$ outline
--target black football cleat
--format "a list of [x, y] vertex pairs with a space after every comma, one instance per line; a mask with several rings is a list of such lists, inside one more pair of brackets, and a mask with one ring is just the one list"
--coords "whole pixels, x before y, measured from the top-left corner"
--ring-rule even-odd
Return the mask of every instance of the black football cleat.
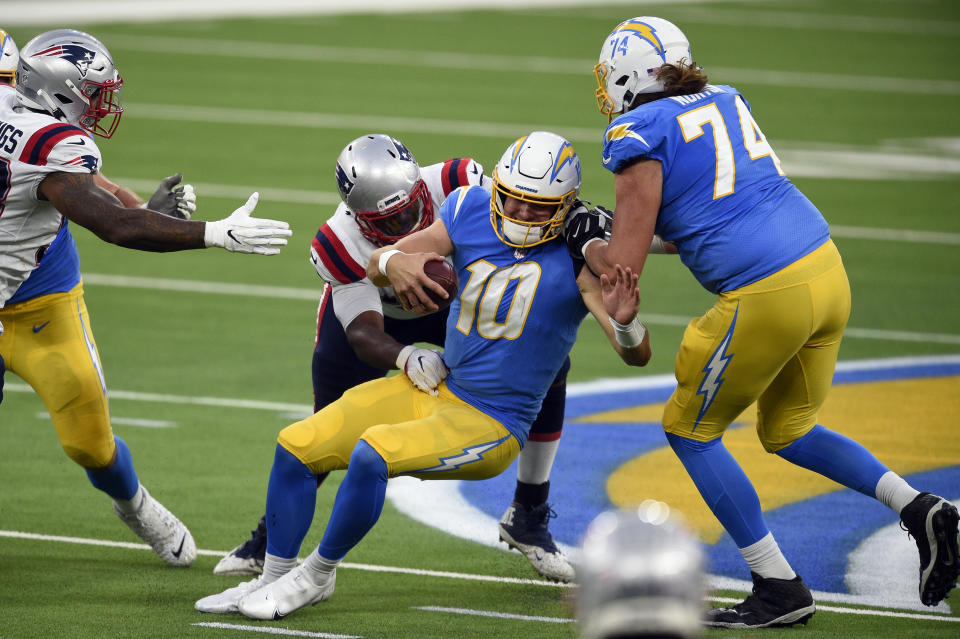
[[925, 492], [919, 494], [911, 503], [904, 507], [900, 514], [902, 525], [916, 541], [920, 557], [919, 576], [919, 594], [922, 603], [928, 606], [936, 605], [948, 596], [949, 592], [955, 587], [960, 576], [960, 557], [958, 557], [958, 523], [960, 519], [957, 508], [943, 498]]
[[556, 545], [548, 528], [548, 520], [557, 516], [547, 503], [530, 508], [514, 501], [504, 514], [499, 524], [500, 540], [525, 555], [535, 570], [542, 576], [550, 580], [560, 582], [568, 582], [574, 579], [574, 569], [565, 555]]
[[245, 542], [232, 550], [220, 560], [213, 570], [214, 574], [224, 576], [254, 576], [262, 574], [265, 555], [267, 538], [265, 516], [259, 522], [257, 527], [251, 533], [251, 537]]
[[816, 611], [815, 605], [811, 594], [799, 575], [790, 580], [770, 578], [765, 578], [751, 572], [754, 584], [752, 592], [744, 601], [730, 608], [714, 608], [707, 611], [704, 623], [708, 626], [738, 629], [747, 629], [773, 627], [787, 627], [796, 624], [806, 624]]

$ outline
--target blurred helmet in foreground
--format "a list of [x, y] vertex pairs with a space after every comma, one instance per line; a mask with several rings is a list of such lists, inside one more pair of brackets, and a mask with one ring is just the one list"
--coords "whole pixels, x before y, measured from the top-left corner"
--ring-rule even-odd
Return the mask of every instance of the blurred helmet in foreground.
[[578, 567], [579, 589], [577, 600], [577, 615], [583, 639], [617, 639], [633, 637], [673, 637], [687, 639], [701, 636], [704, 605], [704, 554], [698, 541], [670, 517], [669, 507], [661, 502], [649, 500], [634, 509], [605, 511], [591, 523], [584, 538], [581, 561]]

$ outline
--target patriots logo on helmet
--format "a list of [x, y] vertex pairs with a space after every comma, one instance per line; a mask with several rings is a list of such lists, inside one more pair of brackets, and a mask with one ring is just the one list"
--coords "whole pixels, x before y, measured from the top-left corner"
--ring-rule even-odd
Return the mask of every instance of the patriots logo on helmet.
[[398, 159], [408, 161], [414, 160], [412, 154], [404, 144], [397, 140], [393, 138], [393, 143], [397, 150], [399, 154]]
[[55, 45], [36, 53], [31, 57], [58, 57], [62, 58], [76, 66], [79, 72], [81, 77], [85, 77], [86, 73], [96, 54], [92, 51], [82, 46], [73, 44], [64, 44], [62, 45]]
[[338, 188], [342, 195], [346, 196], [351, 192], [355, 184], [355, 183], [350, 180], [346, 172], [338, 162], [336, 168], [336, 177]]

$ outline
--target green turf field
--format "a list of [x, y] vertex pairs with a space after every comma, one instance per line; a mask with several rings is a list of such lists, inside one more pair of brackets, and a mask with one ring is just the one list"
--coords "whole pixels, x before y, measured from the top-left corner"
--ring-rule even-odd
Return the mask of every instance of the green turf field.
[[[130, 446], [142, 482], [191, 528], [202, 553], [190, 570], [167, 569], [152, 553], [139, 549], [0, 535], [0, 637], [253, 637], [245, 630], [196, 625], [220, 623], [374, 638], [465, 637], [575, 637], [569, 589], [540, 583], [520, 556], [459, 539], [416, 523], [387, 504], [378, 526], [348, 557], [332, 600], [280, 622], [255, 624], [239, 616], [210, 617], [193, 611], [193, 601], [237, 582], [210, 574], [219, 554], [241, 542], [262, 513], [276, 433], [312, 405], [310, 362], [319, 282], [307, 260], [309, 241], [337, 202], [333, 166], [342, 145], [367, 131], [392, 133], [406, 143], [422, 165], [468, 155], [490, 168], [512, 139], [537, 127], [569, 136], [584, 163], [583, 195], [596, 202], [612, 203], [612, 177], [601, 167], [599, 139], [607, 120], [596, 111], [592, 67], [604, 35], [622, 19], [644, 12], [671, 19], [684, 30], [712, 81], [741, 88], [789, 176], [821, 209], [831, 224], [853, 286], [854, 306], [841, 360], [960, 353], [960, 68], [960, 5], [952, 0], [790, 0], [497, 11], [87, 25], [111, 50], [123, 75], [126, 112], [115, 137], [101, 143], [105, 175], [148, 196], [158, 180], [179, 170], [198, 188], [198, 219], [221, 219], [255, 190], [263, 192], [257, 215], [288, 220], [295, 234], [279, 257], [244, 256], [213, 250], [158, 256], [108, 246], [75, 225], [90, 313], [109, 388], [116, 431]], [[112, 542], [137, 541], [112, 513], [109, 502], [63, 454], [40, 401], [9, 374], [0, 421], [5, 460], [0, 465], [0, 530]], [[642, 310], [655, 342], [649, 373], [669, 373], [684, 324], [711, 305], [711, 298], [674, 258], [656, 256], [641, 278]], [[913, 618], [907, 613], [846, 615], [822, 608], [806, 628], [779, 631], [791, 637], [957, 637], [960, 623]], [[598, 328], [588, 320], [573, 354], [572, 382], [634, 375], [607, 346]], [[318, 543], [340, 478], [333, 476], [318, 494], [317, 519], [302, 552]], [[516, 619], [428, 610], [426, 606], [539, 617]], [[21, 45], [48, 26], [8, 29]], [[199, 292], [196, 282], [220, 284], [216, 292]], [[710, 633], [710, 637], [773, 635], [768, 633]], [[376, 566], [404, 567], [405, 572], [377, 572]]]

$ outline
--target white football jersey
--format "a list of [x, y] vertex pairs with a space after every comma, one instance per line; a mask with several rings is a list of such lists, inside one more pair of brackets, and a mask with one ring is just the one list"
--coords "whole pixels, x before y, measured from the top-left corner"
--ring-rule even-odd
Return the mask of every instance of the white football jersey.
[[93, 173], [100, 169], [101, 153], [89, 134], [76, 126], [60, 122], [51, 116], [30, 111], [21, 106], [15, 90], [3, 85], [0, 89], [0, 308], [9, 299], [37, 265], [63, 223], [63, 217], [51, 203], [38, 198], [38, 185], [52, 172]]
[[[372, 253], [378, 248], [361, 234], [358, 224], [346, 205], [341, 203], [334, 214], [319, 230], [312, 242], [310, 260], [320, 277], [330, 284], [333, 290], [336, 315], [345, 328], [359, 314], [367, 310], [375, 310], [386, 316], [399, 319], [422, 317], [421, 315], [403, 310], [397, 300], [392, 287], [376, 287], [366, 276], [366, 266]], [[493, 181], [484, 175], [482, 166], [470, 158], [455, 158], [442, 163], [421, 167], [421, 175], [433, 201], [435, 215], [449, 194], [459, 186], [478, 185], [490, 190]], [[371, 293], [374, 289], [378, 293], [375, 298]]]

